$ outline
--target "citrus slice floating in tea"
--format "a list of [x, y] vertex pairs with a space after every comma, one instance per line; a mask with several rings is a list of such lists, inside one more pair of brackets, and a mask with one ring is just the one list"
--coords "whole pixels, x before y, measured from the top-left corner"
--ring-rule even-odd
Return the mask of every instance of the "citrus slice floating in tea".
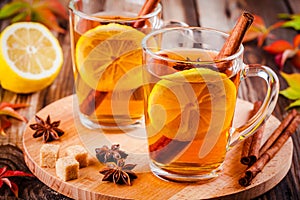
[[147, 128], [149, 136], [149, 145], [153, 144], [162, 137], [166, 137], [173, 140], [180, 141], [192, 141], [196, 138], [199, 140], [204, 140], [204, 137], [218, 137], [225, 127], [230, 127], [234, 108], [235, 108], [236, 88], [233, 82], [224, 74], [209, 69], [201, 68], [192, 68], [192, 69], [176, 72], [172, 74], [163, 76], [161, 80], [156, 83], [149, 96], [148, 103], [148, 115], [150, 122]]
[[57, 76], [62, 66], [63, 60], [63, 55], [61, 47], [55, 36], [42, 24], [33, 22], [18, 22], [6, 27], [1, 34], [0, 43], [1, 47], [0, 60], [1, 65], [0, 70], [0, 80], [2, 87], [11, 91], [18, 93], [28, 93], [35, 92], [44, 88], [51, 84]]
[[[145, 34], [129, 26], [112, 23], [106, 25], [102, 25], [88, 31], [79, 38], [76, 48], [76, 61], [79, 73], [84, 81], [92, 88], [101, 91], [112, 91], [119, 80], [122, 76], [135, 67], [140, 67], [142, 63], [142, 57], [141, 42], [145, 35]], [[131, 76], [133, 84], [127, 84], [118, 89], [133, 89], [135, 88], [134, 84], [142, 84], [141, 75]]]

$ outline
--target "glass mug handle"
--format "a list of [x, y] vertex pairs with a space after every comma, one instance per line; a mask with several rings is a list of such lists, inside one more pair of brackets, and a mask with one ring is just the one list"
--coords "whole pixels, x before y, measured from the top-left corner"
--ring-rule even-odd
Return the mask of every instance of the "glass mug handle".
[[237, 143], [253, 134], [265, 121], [269, 118], [275, 107], [279, 93], [279, 83], [277, 75], [272, 71], [269, 67], [258, 64], [250, 64], [245, 66], [243, 73], [243, 77], [260, 77], [265, 81], [267, 86], [267, 90], [265, 98], [260, 108], [256, 114], [243, 125], [239, 127], [232, 129], [231, 135], [236, 137], [231, 142], [230, 140], [229, 148], [233, 147]]

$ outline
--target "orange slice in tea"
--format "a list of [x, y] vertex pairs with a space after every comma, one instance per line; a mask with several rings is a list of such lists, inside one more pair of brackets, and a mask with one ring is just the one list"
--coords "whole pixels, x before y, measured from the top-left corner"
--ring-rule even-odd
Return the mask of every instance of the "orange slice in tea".
[[148, 114], [150, 123], [146, 129], [150, 137], [149, 144], [154, 143], [162, 137], [166, 137], [181, 141], [190, 141], [194, 138], [202, 139], [209, 133], [208, 137], [218, 137], [224, 127], [230, 127], [233, 111], [235, 108], [236, 88], [233, 82], [224, 74], [209, 69], [199, 68], [194, 68], [177, 72], [170, 75], [163, 76], [161, 80], [156, 83], [148, 98]]
[[[145, 34], [129, 26], [112, 23], [107, 25], [101, 25], [88, 31], [80, 37], [76, 46], [75, 54], [76, 56], [76, 62], [79, 73], [83, 80], [91, 87], [100, 91], [112, 91], [121, 77], [132, 69], [142, 66], [142, 56], [141, 41], [145, 35]], [[130, 76], [131, 80], [117, 89], [133, 89], [142, 84], [141, 75], [136, 75], [134, 76]]]

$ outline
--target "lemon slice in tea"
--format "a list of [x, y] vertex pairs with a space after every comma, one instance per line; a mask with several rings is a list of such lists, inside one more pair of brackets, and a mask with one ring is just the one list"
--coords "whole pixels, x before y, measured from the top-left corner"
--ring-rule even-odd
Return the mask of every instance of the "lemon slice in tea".
[[204, 133], [213, 133], [210, 137], [216, 136], [221, 133], [223, 127], [229, 127], [231, 124], [232, 115], [235, 107], [236, 92], [236, 88], [234, 84], [225, 74], [202, 68], [192, 68], [192, 69], [181, 71], [168, 75], [162, 76], [163, 79], [157, 82], [151, 92], [148, 99], [148, 112], [150, 123], [148, 130], [153, 131], [154, 132], [148, 134], [152, 136], [153, 143], [162, 136], [183, 141], [188, 141]]
[[[112, 23], [107, 25], [102, 25], [88, 31], [79, 38], [76, 48], [76, 61], [79, 73], [83, 80], [92, 88], [101, 91], [111, 91], [114, 89], [115, 85], [122, 76], [135, 67], [140, 67], [142, 63], [142, 57], [141, 42], [145, 34], [129, 26]], [[131, 76], [133, 85], [129, 84], [118, 89], [132, 89], [136, 88], [134, 84], [140, 85], [142, 81], [140, 74], [135, 76]]]

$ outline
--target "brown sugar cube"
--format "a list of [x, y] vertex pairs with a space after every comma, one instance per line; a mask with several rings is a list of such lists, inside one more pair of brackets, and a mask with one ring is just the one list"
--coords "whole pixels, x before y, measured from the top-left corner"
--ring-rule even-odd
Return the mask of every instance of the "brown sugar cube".
[[67, 156], [65, 157], [59, 158], [56, 162], [56, 174], [58, 177], [64, 181], [68, 181], [70, 180], [77, 179], [79, 176], [79, 164], [77, 160], [73, 157]]
[[58, 158], [59, 147], [60, 147], [59, 145], [51, 144], [43, 144], [41, 148], [40, 149], [40, 166], [42, 167], [55, 168], [55, 163]]
[[88, 154], [84, 147], [80, 145], [72, 145], [74, 146], [69, 146], [66, 150], [67, 156], [69, 156], [73, 157], [79, 162], [80, 168], [82, 168], [88, 166]]

